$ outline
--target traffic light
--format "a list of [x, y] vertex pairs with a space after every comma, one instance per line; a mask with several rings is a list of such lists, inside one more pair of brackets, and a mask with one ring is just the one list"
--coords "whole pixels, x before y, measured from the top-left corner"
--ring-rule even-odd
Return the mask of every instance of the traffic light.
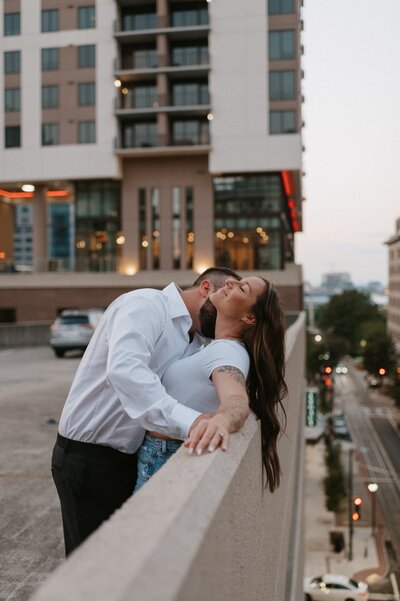
[[332, 372], [332, 368], [330, 366], [326, 366], [325, 369], [325, 373], [327, 374], [331, 374]]
[[386, 369], [384, 368], [380, 368], [378, 373], [379, 373], [380, 376], [384, 376], [386, 373]]
[[352, 521], [356, 522], [360, 520], [361, 516], [362, 500], [360, 497], [355, 497], [353, 500], [353, 504]]

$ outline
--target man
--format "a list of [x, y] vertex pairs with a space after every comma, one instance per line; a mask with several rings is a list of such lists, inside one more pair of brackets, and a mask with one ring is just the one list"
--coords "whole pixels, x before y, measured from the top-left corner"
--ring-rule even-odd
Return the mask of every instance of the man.
[[141, 444], [146, 430], [154, 431], [183, 440], [193, 431], [200, 420], [209, 420], [208, 428], [218, 428], [212, 417], [198, 412], [180, 404], [167, 393], [160, 380], [167, 366], [188, 352], [190, 340], [194, 338], [189, 352], [197, 350], [200, 344], [195, 335], [198, 331], [210, 338], [214, 335], [216, 312], [208, 298], [209, 294], [222, 287], [228, 277], [241, 278], [237, 274], [226, 268], [210, 268], [199, 277], [191, 288], [181, 291], [172, 283], [161, 291], [150, 289], [135, 290], [119, 297], [109, 306], [98, 326], [82, 359], [74, 379], [61, 416], [58, 434], [52, 457], [52, 472], [61, 504], [66, 554], [70, 553], [82, 542], [132, 494], [137, 476], [137, 463], [136, 452]]

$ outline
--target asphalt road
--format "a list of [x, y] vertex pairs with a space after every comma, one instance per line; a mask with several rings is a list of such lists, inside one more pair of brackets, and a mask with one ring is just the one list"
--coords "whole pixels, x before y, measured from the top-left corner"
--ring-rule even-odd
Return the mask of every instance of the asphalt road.
[[64, 558], [61, 518], [57, 496], [50, 472], [51, 453], [57, 430], [57, 423], [71, 382], [80, 361], [80, 354], [57, 360], [49, 347], [39, 348], [0, 350], [0, 578], [0, 601], [25, 601], [47, 576]]
[[[360, 372], [349, 366], [349, 374], [345, 376], [335, 376], [336, 402], [344, 410], [354, 445], [362, 454], [368, 475], [368, 481], [377, 483], [379, 487], [377, 493], [380, 506], [386, 526], [386, 540], [390, 541], [397, 557], [397, 567], [400, 563], [400, 435], [397, 425], [400, 413], [389, 399], [376, 391], [368, 388]], [[365, 498], [368, 499], [369, 493], [365, 491]]]

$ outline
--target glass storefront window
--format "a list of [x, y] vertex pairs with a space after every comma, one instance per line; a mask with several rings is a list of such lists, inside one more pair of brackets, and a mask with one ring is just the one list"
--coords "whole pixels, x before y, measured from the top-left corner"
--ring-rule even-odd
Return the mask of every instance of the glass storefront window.
[[138, 192], [138, 206], [139, 236], [139, 266], [141, 270], [146, 269], [147, 265], [147, 249], [148, 245], [147, 234], [147, 221], [146, 198], [146, 189], [140, 188]]
[[215, 252], [217, 264], [239, 270], [278, 269], [283, 268], [282, 243], [283, 231], [280, 215], [284, 200], [284, 196], [280, 176], [276, 174], [265, 175], [222, 177], [214, 178], [215, 236]]
[[172, 190], [172, 252], [173, 268], [178, 270], [181, 266], [181, 235], [180, 237], [181, 229], [181, 189], [178, 187], [173, 187]]
[[152, 229], [152, 269], [160, 269], [160, 188], [153, 188], [151, 191], [151, 207], [152, 223], [151, 221]]
[[76, 207], [76, 268], [81, 271], [115, 271], [120, 250], [116, 242], [117, 236], [121, 229], [120, 216], [120, 182], [108, 181], [84, 181], [77, 182], [75, 187]]

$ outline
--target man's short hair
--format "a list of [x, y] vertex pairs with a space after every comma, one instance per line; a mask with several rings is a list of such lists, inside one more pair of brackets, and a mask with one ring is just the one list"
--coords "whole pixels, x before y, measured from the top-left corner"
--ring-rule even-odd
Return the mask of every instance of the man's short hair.
[[215, 287], [220, 287], [224, 285], [226, 279], [229, 277], [233, 278], [239, 281], [243, 278], [237, 273], [229, 268], [215, 266], [217, 267], [211, 267], [205, 270], [195, 281], [192, 286], [195, 287], [199, 286], [201, 282], [205, 280], [211, 280]]

